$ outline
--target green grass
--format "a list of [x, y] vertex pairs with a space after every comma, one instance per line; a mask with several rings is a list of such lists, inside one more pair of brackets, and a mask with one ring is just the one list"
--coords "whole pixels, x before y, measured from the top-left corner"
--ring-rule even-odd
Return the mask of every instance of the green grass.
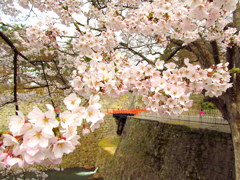
[[119, 136], [115, 136], [113, 137], [106, 138], [102, 140], [97, 144], [102, 148], [109, 147], [117, 147], [120, 141], [120, 137]]
[[107, 154], [110, 154], [112, 156], [115, 154], [117, 147], [120, 141], [120, 137], [118, 136], [114, 136], [112, 137], [106, 138], [100, 141], [98, 144], [102, 150], [103, 149]]

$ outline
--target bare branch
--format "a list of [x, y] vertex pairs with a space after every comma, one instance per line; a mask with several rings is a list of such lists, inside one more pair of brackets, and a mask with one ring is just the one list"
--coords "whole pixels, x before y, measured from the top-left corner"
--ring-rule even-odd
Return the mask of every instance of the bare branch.
[[14, 100], [10, 101], [8, 101], [0, 105], [0, 107], [2, 107], [8, 104], [10, 104], [14, 103]]

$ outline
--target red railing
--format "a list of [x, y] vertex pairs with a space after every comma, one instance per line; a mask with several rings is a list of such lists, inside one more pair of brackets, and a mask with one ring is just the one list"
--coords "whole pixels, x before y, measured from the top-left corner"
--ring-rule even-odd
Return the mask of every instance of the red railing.
[[116, 113], [121, 114], [135, 114], [136, 116], [139, 115], [140, 112], [150, 112], [145, 109], [120, 109], [118, 110], [107, 110], [107, 112], [105, 113], [110, 114], [118, 114]]

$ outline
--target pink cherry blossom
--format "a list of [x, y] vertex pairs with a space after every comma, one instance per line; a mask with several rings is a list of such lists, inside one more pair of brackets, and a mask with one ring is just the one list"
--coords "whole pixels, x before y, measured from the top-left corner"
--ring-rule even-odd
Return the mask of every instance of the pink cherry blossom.
[[53, 151], [55, 158], [60, 158], [62, 157], [64, 153], [68, 154], [74, 150], [74, 147], [70, 141], [62, 139], [58, 140], [54, 145], [53, 148], [52, 152]]
[[75, 93], [70, 94], [68, 97], [67, 96], [64, 100], [64, 103], [67, 107], [68, 110], [73, 110], [73, 109], [78, 107], [81, 102], [81, 99], [78, 97], [77, 96]]
[[24, 116], [23, 116], [22, 112], [18, 111], [18, 116], [11, 116], [9, 119], [9, 128], [11, 132], [15, 135], [21, 135], [21, 129], [22, 129], [25, 122]]
[[82, 131], [82, 135], [84, 136], [90, 133], [90, 130], [86, 128], [83, 128]]

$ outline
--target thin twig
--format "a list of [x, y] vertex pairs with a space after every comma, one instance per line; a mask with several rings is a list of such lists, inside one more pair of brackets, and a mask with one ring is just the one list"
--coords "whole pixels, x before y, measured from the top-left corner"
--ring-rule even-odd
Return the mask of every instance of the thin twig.
[[49, 96], [53, 107], [55, 108], [55, 105], [53, 101], [50, 89], [47, 77], [45, 71], [44, 64], [42, 61], [41, 64], [43, 72], [44, 79], [45, 79], [48, 92], [48, 94]]
[[66, 81], [62, 75], [56, 61], [53, 59], [53, 61], [57, 71], [57, 73], [59, 76], [61, 80], [64, 84], [65, 86], [69, 86], [68, 85]]
[[10, 101], [8, 101], [0, 105], [0, 107], [2, 107], [8, 104], [14, 103], [14, 100]]
[[18, 74], [17, 69], [18, 69], [17, 65], [18, 67], [17, 62], [17, 57], [18, 55], [15, 51], [14, 53], [13, 63], [14, 67], [14, 76], [13, 74], [14, 87], [13, 91], [14, 95], [14, 101], [15, 105], [16, 115], [18, 115], [17, 111], [19, 110], [18, 102], [17, 93], [18, 87], [18, 83], [17, 78]]

